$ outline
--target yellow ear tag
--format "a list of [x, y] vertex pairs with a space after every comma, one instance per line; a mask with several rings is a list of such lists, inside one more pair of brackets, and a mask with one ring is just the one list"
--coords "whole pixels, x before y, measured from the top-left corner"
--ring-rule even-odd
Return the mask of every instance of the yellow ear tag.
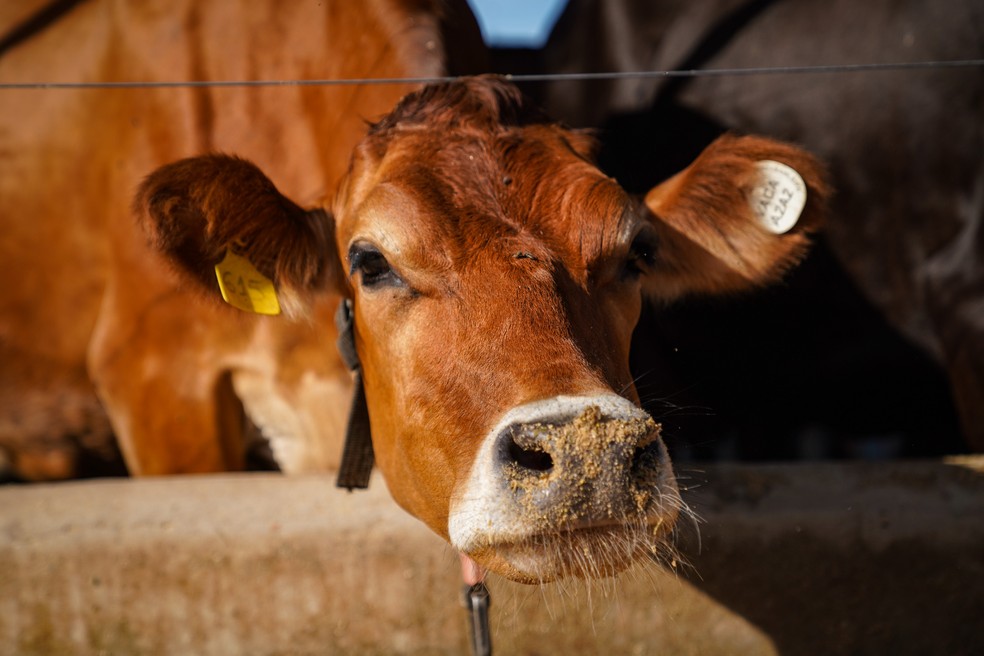
[[224, 300], [231, 305], [245, 311], [267, 315], [279, 315], [281, 310], [273, 283], [256, 269], [250, 261], [228, 249], [223, 260], [215, 266], [216, 277]]

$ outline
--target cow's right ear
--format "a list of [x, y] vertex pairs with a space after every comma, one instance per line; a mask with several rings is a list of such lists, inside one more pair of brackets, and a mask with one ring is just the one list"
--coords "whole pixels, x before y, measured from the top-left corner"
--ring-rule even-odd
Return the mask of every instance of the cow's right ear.
[[290, 316], [303, 316], [312, 294], [340, 289], [344, 283], [334, 243], [334, 220], [323, 209], [304, 210], [284, 196], [256, 166], [243, 159], [222, 155], [207, 155], [177, 161], [154, 171], [141, 185], [134, 200], [134, 212], [155, 250], [161, 252], [178, 270], [216, 298], [220, 292], [227, 302], [241, 308], [267, 314], [277, 314], [281, 309]]

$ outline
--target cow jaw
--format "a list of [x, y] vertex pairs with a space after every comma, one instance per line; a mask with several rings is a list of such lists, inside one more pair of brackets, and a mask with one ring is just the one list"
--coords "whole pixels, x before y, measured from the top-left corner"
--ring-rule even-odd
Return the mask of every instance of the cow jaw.
[[478, 562], [512, 579], [536, 583], [568, 576], [597, 578], [616, 574], [640, 557], [657, 551], [671, 529], [682, 505], [666, 450], [659, 436], [659, 427], [644, 412], [622, 397], [609, 394], [596, 396], [558, 397], [521, 406], [508, 412], [483, 441], [471, 471], [452, 501], [448, 527], [451, 544]]

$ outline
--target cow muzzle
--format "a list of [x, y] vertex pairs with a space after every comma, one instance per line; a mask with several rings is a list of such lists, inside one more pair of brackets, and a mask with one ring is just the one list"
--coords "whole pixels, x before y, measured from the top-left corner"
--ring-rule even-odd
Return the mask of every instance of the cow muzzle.
[[485, 439], [467, 481], [458, 491], [451, 509], [449, 533], [453, 545], [491, 568], [517, 580], [541, 581], [568, 576], [595, 577], [613, 575], [638, 558], [660, 549], [682, 506], [658, 423], [627, 400], [613, 395], [587, 397], [559, 397], [518, 407], [508, 413]]

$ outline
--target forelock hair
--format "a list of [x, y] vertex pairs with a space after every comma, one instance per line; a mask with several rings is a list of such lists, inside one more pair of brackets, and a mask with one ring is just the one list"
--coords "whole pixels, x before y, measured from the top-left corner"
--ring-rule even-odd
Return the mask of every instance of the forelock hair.
[[370, 126], [369, 135], [384, 138], [394, 130], [424, 125], [432, 128], [453, 129], [468, 126], [484, 131], [538, 124], [555, 124], [514, 85], [499, 76], [485, 75], [429, 85], [404, 97], [392, 112], [384, 118]]

